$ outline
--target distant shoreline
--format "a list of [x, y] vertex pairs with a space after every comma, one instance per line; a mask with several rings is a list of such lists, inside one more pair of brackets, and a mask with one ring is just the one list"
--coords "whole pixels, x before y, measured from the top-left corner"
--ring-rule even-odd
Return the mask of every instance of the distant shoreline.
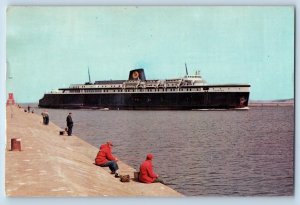
[[266, 107], [273, 106], [271, 107], [277, 106], [279, 107], [294, 106], [294, 103], [278, 102], [273, 102], [269, 103], [263, 102], [261, 103], [249, 103], [249, 105], [247, 106], [252, 107]]

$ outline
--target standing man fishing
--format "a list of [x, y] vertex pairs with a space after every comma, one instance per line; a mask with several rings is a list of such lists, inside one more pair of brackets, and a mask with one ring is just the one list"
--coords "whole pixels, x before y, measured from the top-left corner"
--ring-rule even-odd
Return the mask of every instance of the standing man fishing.
[[43, 118], [43, 123], [44, 125], [48, 125], [49, 123], [49, 115], [47, 111], [48, 110], [44, 110], [41, 114]]
[[69, 113], [69, 114], [66, 119], [68, 130], [67, 129], [68, 135], [68, 136], [72, 136], [72, 132], [73, 124], [72, 115], [71, 117], [72, 113]]

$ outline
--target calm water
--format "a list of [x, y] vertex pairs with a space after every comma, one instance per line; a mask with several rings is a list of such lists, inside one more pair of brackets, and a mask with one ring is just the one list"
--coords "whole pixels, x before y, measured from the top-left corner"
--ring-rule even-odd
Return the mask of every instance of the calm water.
[[[172, 188], [188, 196], [221, 196], [225, 195], [232, 196], [280, 196], [293, 195], [294, 177], [294, 107], [258, 107], [245, 111], [110, 111], [88, 110], [72, 110], [74, 123], [73, 133], [96, 147], [108, 140], [113, 140], [114, 146], [113, 153], [121, 160], [138, 170], [139, 165], [144, 159], [147, 153], [154, 153], [154, 170]], [[66, 123], [65, 119], [70, 110], [63, 110], [49, 109], [50, 120], [64, 129]], [[36, 111], [40, 113], [41, 109]]]

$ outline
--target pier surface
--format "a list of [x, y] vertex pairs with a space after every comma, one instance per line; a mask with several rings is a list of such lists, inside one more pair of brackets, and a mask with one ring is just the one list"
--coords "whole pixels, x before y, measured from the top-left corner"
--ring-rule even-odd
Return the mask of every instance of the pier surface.
[[[104, 168], [94, 165], [94, 159], [99, 149], [95, 147], [75, 136], [59, 135], [59, 133], [62, 129], [54, 124], [50, 121], [49, 125], [43, 125], [42, 120], [42, 116], [36, 114], [24, 112], [24, 109], [13, 106], [7, 106], [6, 111], [7, 127], [6, 125], [7, 140], [6, 144], [5, 181], [5, 185], [6, 195], [10, 197], [19, 196], [47, 196], [51, 197], [56, 196], [78, 196], [82, 197], [89, 196], [109, 197], [116, 196], [125, 197], [141, 196], [170, 197], [179, 197], [183, 195], [167, 186], [160, 183], [147, 184], [136, 182], [132, 180], [127, 183], [122, 183], [119, 178], [115, 178], [110, 172], [108, 168]], [[133, 178], [134, 169], [119, 160], [120, 175], [128, 174]], [[21, 138], [21, 151], [11, 151], [11, 138]]]

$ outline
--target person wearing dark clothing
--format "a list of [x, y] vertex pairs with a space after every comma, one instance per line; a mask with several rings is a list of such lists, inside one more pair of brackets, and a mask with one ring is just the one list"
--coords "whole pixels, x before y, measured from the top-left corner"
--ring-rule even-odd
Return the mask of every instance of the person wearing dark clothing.
[[147, 154], [146, 160], [140, 165], [139, 181], [145, 183], [156, 183], [154, 182], [165, 183], [160, 179], [159, 179], [157, 174], [155, 172], [154, 174], [152, 162], [153, 156], [152, 154]]
[[68, 113], [70, 114], [68, 115], [66, 120], [68, 129], [67, 132], [68, 132], [68, 136], [71, 136], [72, 134], [73, 123], [72, 116], [71, 117], [72, 113]]
[[43, 123], [44, 125], [48, 125], [49, 123], [49, 115], [47, 111], [45, 110], [45, 111], [41, 113], [43, 114], [41, 114], [43, 118]]
[[28, 104], [28, 113], [30, 113], [30, 108], [31, 108]]
[[114, 156], [112, 154], [112, 147], [113, 145], [111, 141], [109, 141], [105, 144], [102, 144], [95, 159], [95, 164], [102, 167], [109, 167], [111, 174], [115, 174], [115, 177], [119, 177], [118, 170], [119, 168], [117, 163], [118, 159]]

